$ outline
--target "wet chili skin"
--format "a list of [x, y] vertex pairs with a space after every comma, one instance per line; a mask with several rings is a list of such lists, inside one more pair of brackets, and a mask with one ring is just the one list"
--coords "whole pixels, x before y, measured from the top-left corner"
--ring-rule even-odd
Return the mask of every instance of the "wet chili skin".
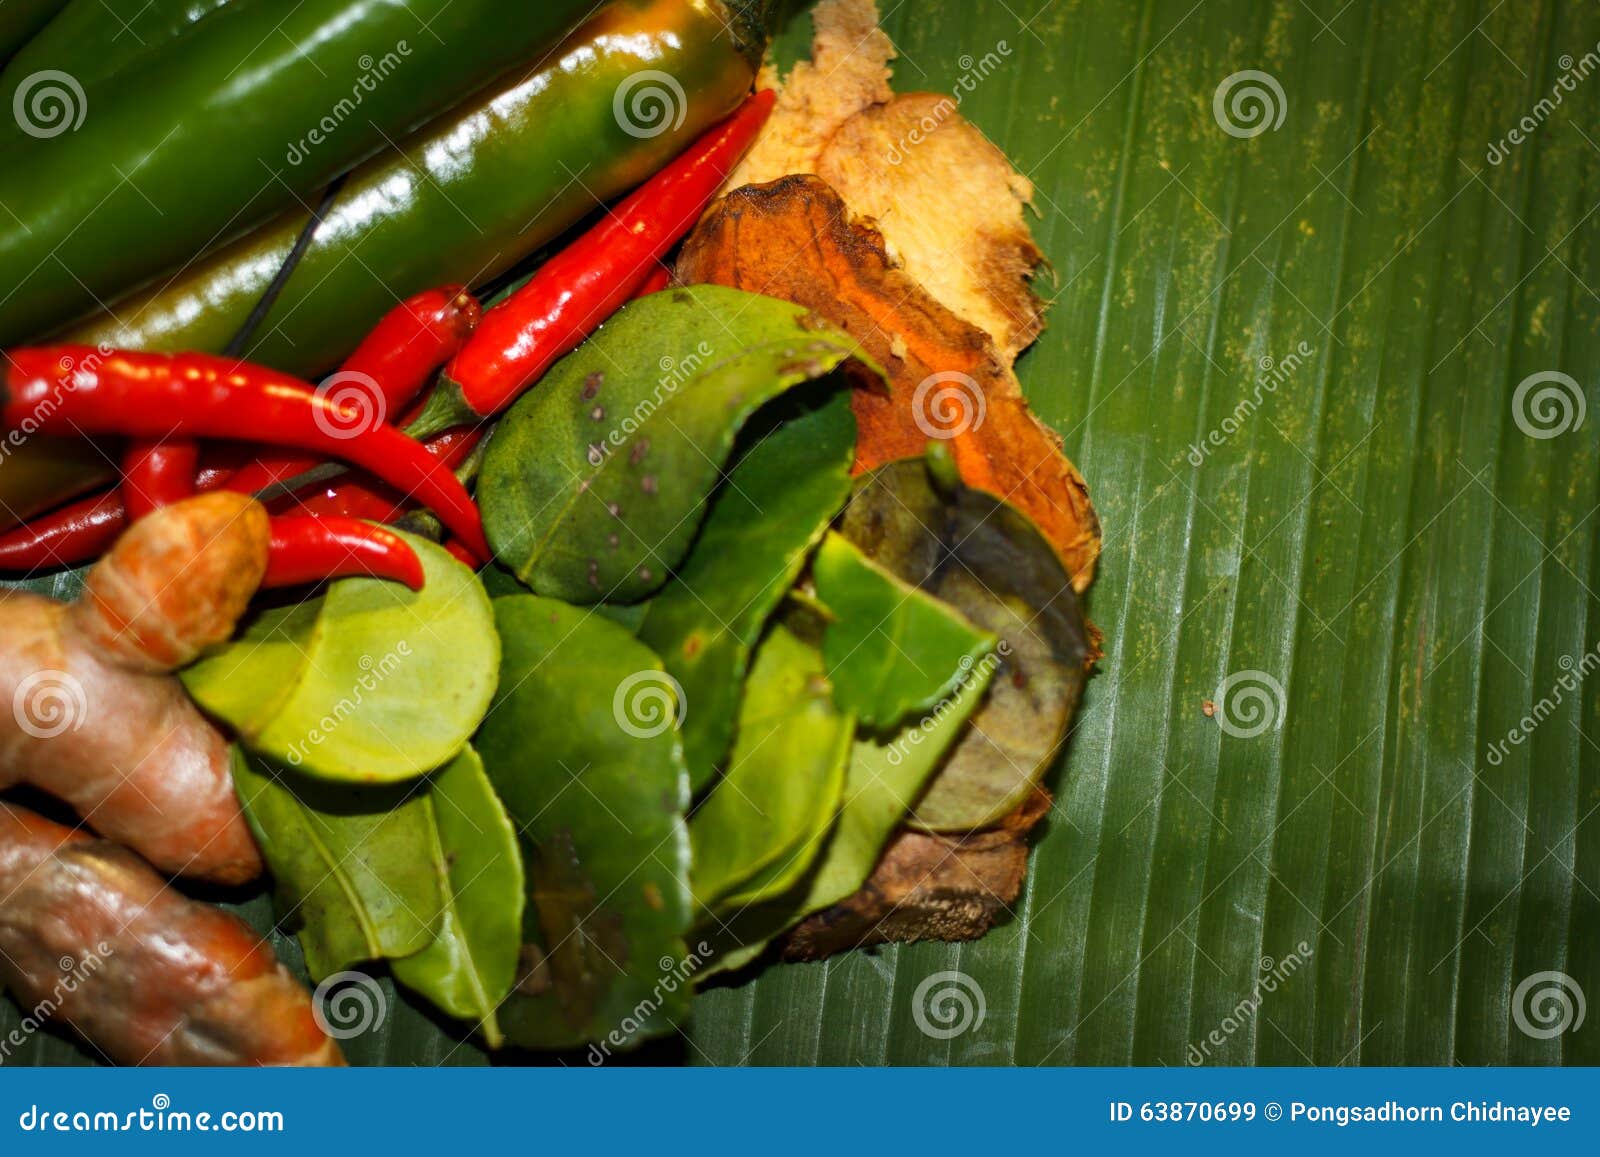
[[[291, 279], [242, 356], [303, 376], [318, 376], [337, 365], [400, 296], [451, 282], [486, 284], [595, 210], [645, 180], [711, 125], [731, 112], [749, 91], [765, 42], [756, 2], [735, 7], [716, 0], [620, 0], [605, 7], [537, 68], [524, 71], [441, 117], [352, 172]], [[122, 348], [221, 351], [250, 314], [305, 225], [310, 210], [298, 207], [184, 271], [66, 330], [65, 341]], [[683, 90], [665, 125], [626, 122], [617, 115], [617, 95], [624, 82], [644, 72], [666, 72]]]

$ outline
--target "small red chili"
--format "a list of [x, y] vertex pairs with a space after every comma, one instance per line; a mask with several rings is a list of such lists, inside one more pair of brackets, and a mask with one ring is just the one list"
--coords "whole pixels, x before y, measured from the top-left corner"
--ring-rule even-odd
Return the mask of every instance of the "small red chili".
[[[345, 401], [382, 422], [403, 424], [414, 401], [439, 368], [459, 352], [478, 324], [482, 313], [478, 300], [462, 286], [452, 285], [424, 291], [399, 304], [379, 321], [337, 371], [318, 387], [335, 401]], [[227, 488], [254, 495], [304, 474], [323, 463], [314, 456], [267, 453], [242, 468]]]
[[635, 290], [631, 296], [630, 300], [635, 300], [659, 292], [667, 287], [671, 282], [672, 273], [667, 267], [658, 264], [652, 267], [651, 271]]
[[622, 201], [605, 219], [547, 262], [520, 290], [485, 314], [475, 334], [447, 366], [433, 406], [425, 410], [419, 424], [424, 434], [502, 411], [558, 359], [579, 344], [632, 297], [667, 251], [692, 228], [769, 116], [776, 96], [771, 90], [755, 93], [733, 114]]
[[195, 493], [199, 453], [198, 445], [191, 440], [173, 439], [157, 442], [135, 441], [123, 455], [123, 478], [121, 489], [124, 507], [129, 520], [135, 520], [153, 511], [191, 496]]
[[[380, 523], [393, 522], [415, 506], [408, 496], [362, 473], [348, 472], [321, 485], [308, 486], [269, 502], [269, 509], [275, 512], [358, 518]], [[486, 431], [477, 427], [463, 427], [443, 433], [427, 440], [422, 445], [452, 471], [469, 457]]]
[[210, 355], [115, 352], [107, 355], [88, 347], [60, 346], [13, 350], [0, 404], [0, 425], [13, 430], [27, 426], [39, 432], [75, 435], [118, 434], [140, 438], [241, 438], [315, 452], [360, 466], [387, 482], [417, 496], [480, 558], [490, 557], [478, 510], [463, 485], [418, 443], [390, 425], [374, 424], [353, 408], [336, 403], [303, 382], [268, 369]]
[[271, 519], [271, 537], [263, 589], [309, 584], [340, 577], [367, 576], [399, 582], [413, 590], [421, 590], [425, 581], [423, 566], [411, 546], [389, 529], [356, 519], [325, 517], [279, 517]]

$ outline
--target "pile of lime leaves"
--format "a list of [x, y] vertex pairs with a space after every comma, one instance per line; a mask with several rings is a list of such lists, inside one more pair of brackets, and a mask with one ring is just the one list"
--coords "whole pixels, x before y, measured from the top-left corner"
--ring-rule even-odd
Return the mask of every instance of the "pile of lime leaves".
[[233, 642], [182, 673], [192, 697], [236, 734], [235, 781], [272, 875], [278, 920], [297, 934], [312, 980], [384, 961], [398, 983], [498, 1046], [564, 1050], [600, 1040], [621, 1048], [670, 1030], [687, 1015], [694, 983], [750, 964], [796, 923], [856, 892], [901, 824], [959, 833], [995, 825], [1031, 793], [1061, 742], [1084, 679], [1085, 629], [1061, 562], [1029, 522], [998, 498], [963, 486], [943, 445], [852, 480], [857, 436], [850, 391], [883, 384], [850, 339], [788, 302], [710, 286], [673, 289], [636, 301], [557, 367], [503, 419], [487, 445], [476, 487], [496, 562], [477, 575], [423, 536], [409, 536], [428, 572], [422, 592], [362, 578], [334, 582], [317, 598], [260, 612]]

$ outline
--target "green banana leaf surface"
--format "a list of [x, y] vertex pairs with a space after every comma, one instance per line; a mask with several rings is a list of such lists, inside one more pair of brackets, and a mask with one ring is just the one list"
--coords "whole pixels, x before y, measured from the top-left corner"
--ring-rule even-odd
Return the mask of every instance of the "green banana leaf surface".
[[[634, 1053], [632, 1061], [707, 1064], [1600, 1064], [1600, 1016], [1575, 1014], [1600, 994], [1600, 292], [1600, 75], [1582, 64], [1600, 50], [1600, 8], [1572, 0], [1030, 0], [883, 0], [900, 89], [947, 91], [1033, 182], [1050, 326], [1017, 368], [1029, 398], [1088, 480], [1105, 530], [1104, 553], [1084, 610], [1104, 633], [1104, 654], [1050, 785], [1056, 805], [1036, 834], [1026, 887], [1006, 920], [980, 942], [897, 946], [722, 976], [697, 997], [687, 1030]], [[344, 1047], [354, 1063], [486, 1064], [466, 1030], [446, 1030], [384, 982], [391, 1015]], [[66, 1063], [80, 1055], [64, 1038], [38, 1033], [10, 1063]], [[802, 13], [782, 37], [790, 59], [811, 34]], [[264, 896], [243, 910], [267, 928]], [[293, 965], [298, 949], [278, 935], [272, 944]]]

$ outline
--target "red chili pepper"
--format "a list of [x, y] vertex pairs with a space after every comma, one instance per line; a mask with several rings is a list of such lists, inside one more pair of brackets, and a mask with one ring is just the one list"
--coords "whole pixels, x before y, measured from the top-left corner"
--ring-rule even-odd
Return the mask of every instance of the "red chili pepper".
[[[21, 572], [75, 566], [101, 556], [129, 524], [121, 489], [114, 489], [70, 503], [0, 535], [0, 570]], [[415, 506], [401, 493], [366, 475], [350, 472], [317, 489], [308, 487], [273, 500], [268, 506], [273, 512], [356, 518], [382, 523], [391, 522]], [[241, 470], [225, 465], [209, 465], [200, 469], [194, 489], [198, 493], [221, 489], [254, 494], [279, 481], [291, 479], [321, 464], [321, 459], [274, 456], [282, 472], [277, 478], [263, 465], [266, 455]], [[469, 456], [486, 431], [480, 428], [458, 428], [423, 442], [424, 448], [453, 471]]]
[[651, 271], [644, 280], [632, 293], [630, 300], [635, 300], [655, 293], [667, 288], [671, 281], [672, 274], [668, 268], [659, 264], [652, 267]]
[[367, 417], [316, 392], [309, 384], [271, 370], [211, 355], [116, 352], [105, 355], [90, 347], [56, 346], [12, 351], [0, 408], [0, 426], [74, 435], [121, 434], [139, 438], [242, 438], [311, 451], [355, 464], [420, 499], [480, 558], [490, 557], [478, 511], [462, 483], [416, 442], [392, 426], [367, 423]]
[[155, 510], [195, 494], [199, 452], [198, 444], [188, 440], [171, 439], [157, 442], [137, 441], [124, 452], [121, 491], [127, 518], [134, 521]]
[[[691, 229], [768, 118], [776, 96], [762, 90], [624, 200], [601, 222], [548, 262], [514, 295], [488, 311], [466, 347], [447, 366], [432, 420], [426, 409], [420, 423], [423, 433], [502, 411], [564, 354], [574, 348], [629, 299], [656, 262]], [[460, 413], [462, 401], [470, 414]]]
[[481, 565], [459, 541], [452, 538], [445, 541], [444, 547], [449, 554], [475, 571]]
[[[379, 523], [393, 522], [416, 505], [408, 496], [364, 474], [350, 472], [317, 486], [308, 486], [269, 502], [271, 512], [357, 518]], [[486, 430], [478, 427], [461, 427], [436, 436], [424, 442], [424, 447], [444, 465], [454, 470], [473, 452]]]
[[[319, 391], [374, 415], [375, 420], [399, 425], [407, 419], [407, 409], [441, 366], [450, 360], [464, 345], [480, 321], [481, 308], [477, 299], [462, 286], [452, 285], [425, 291], [409, 298], [384, 316], [334, 374], [321, 384]], [[228, 489], [255, 494], [306, 473], [322, 464], [322, 459], [305, 455], [262, 454], [230, 480]]]
[[[0, 571], [28, 571], [75, 566], [98, 557], [106, 551], [126, 527], [129, 521], [120, 488], [113, 488], [58, 508], [0, 535]], [[232, 467], [209, 466], [200, 470], [193, 489], [198, 493], [220, 488], [234, 472]]]
[[120, 491], [113, 489], [75, 502], [0, 535], [0, 570], [21, 571], [73, 566], [103, 554], [119, 536], [128, 522]]
[[370, 378], [384, 404], [385, 422], [418, 396], [437, 370], [461, 350], [481, 320], [480, 302], [463, 286], [451, 285], [422, 292], [396, 306], [372, 329], [331, 380]]
[[323, 464], [323, 459], [313, 456], [288, 453], [263, 453], [253, 461], [241, 467], [227, 478], [225, 489], [255, 495], [281, 483], [291, 481]]
[[411, 546], [389, 529], [355, 519], [310, 517], [273, 517], [268, 562], [261, 589], [270, 589], [321, 582], [328, 579], [361, 575], [401, 582], [412, 590], [422, 590], [425, 580], [422, 564]]

